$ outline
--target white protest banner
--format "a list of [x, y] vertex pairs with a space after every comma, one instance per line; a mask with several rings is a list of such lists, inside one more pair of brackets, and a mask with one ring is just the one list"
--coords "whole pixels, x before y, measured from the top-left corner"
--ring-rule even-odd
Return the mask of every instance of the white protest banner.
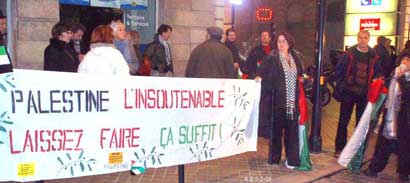
[[256, 151], [257, 139], [257, 126], [260, 84], [252, 80], [216, 79], [163, 78], [155, 77], [125, 77], [56, 72], [17, 70], [13, 73], [0, 74], [0, 146], [1, 168], [0, 181], [25, 181], [67, 178], [132, 170], [137, 173], [144, 172], [146, 168], [164, 167], [210, 160], [230, 156], [249, 151]]

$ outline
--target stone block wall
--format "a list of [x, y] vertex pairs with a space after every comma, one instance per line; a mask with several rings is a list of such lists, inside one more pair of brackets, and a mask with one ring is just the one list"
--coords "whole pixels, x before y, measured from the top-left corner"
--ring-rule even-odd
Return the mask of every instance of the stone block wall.
[[17, 68], [32, 69], [42, 69], [43, 65], [43, 53], [45, 48], [48, 44], [51, 36], [51, 30], [54, 24], [59, 21], [59, 2], [55, 0], [15, 0], [15, 10], [16, 17], [14, 22], [16, 22], [15, 41], [15, 65]]
[[206, 27], [211, 26], [218, 26], [222, 28], [224, 21], [224, 0], [208, 0], [204, 1], [194, 0], [165, 0], [164, 12], [165, 22], [173, 27], [173, 33], [171, 39], [172, 44], [173, 58], [175, 66], [175, 74], [178, 76], [183, 76], [191, 52], [196, 46], [205, 41]]

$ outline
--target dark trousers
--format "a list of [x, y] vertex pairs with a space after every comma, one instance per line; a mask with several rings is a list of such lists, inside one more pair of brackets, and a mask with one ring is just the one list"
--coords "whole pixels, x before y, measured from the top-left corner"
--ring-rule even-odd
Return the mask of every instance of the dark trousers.
[[410, 175], [410, 111], [409, 106], [403, 106], [402, 104], [399, 114], [397, 138], [398, 138], [398, 167], [397, 172], [402, 175]]
[[[278, 110], [274, 114], [273, 129], [274, 127], [273, 136], [273, 162], [278, 164], [281, 158], [282, 146], [282, 135], [284, 138], [285, 149], [288, 165], [293, 166], [300, 166], [299, 151], [299, 135], [298, 131], [299, 129], [297, 120], [288, 120], [284, 117], [286, 116], [285, 110]], [[284, 131], [284, 135], [283, 134]]]
[[357, 125], [364, 111], [367, 104], [367, 100], [366, 96], [357, 95], [351, 94], [347, 94], [347, 95], [341, 103], [340, 108], [340, 110], [338, 126], [335, 144], [335, 150], [337, 151], [341, 151], [344, 147], [346, 145], [347, 139], [347, 129], [353, 110], [353, 108], [356, 104], [356, 125]]
[[259, 117], [258, 132], [258, 136], [262, 137], [269, 138], [270, 133], [272, 125], [272, 118], [271, 120], [272, 114], [272, 92], [268, 90], [261, 90], [261, 94], [259, 108]]
[[389, 157], [391, 153], [395, 152], [396, 146], [397, 141], [385, 138], [382, 134], [382, 129], [379, 133], [378, 137], [374, 154], [371, 162], [368, 168], [373, 172], [377, 172], [378, 173], [382, 171], [386, 166], [388, 162]]

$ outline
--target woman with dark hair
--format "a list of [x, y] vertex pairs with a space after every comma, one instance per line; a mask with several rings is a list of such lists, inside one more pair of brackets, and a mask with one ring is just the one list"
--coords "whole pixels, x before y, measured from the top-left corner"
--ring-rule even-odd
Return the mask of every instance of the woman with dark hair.
[[79, 59], [76, 52], [70, 44], [69, 44], [72, 37], [71, 27], [64, 23], [58, 22], [60, 23], [55, 24], [51, 32], [53, 37], [50, 39], [50, 43], [46, 48], [44, 52], [44, 70], [51, 71], [72, 72], [76, 72], [79, 64]]
[[113, 32], [110, 26], [104, 25], [100, 25], [95, 28], [92, 33], [91, 37], [90, 46], [91, 50], [85, 55], [83, 60], [79, 66], [78, 71], [80, 73], [105, 74], [118, 75], [130, 75], [128, 65], [120, 51], [117, 50], [113, 43]]
[[272, 103], [266, 107], [273, 106], [273, 108], [266, 109], [274, 114], [273, 122], [268, 122], [273, 124], [273, 162], [278, 165], [281, 159], [282, 145], [282, 136], [284, 136], [284, 140], [287, 159], [285, 163], [288, 168], [292, 169], [300, 165], [299, 150], [299, 122], [299, 110], [298, 100], [299, 98], [298, 77], [303, 75], [303, 64], [300, 52], [294, 50], [294, 39], [288, 32], [282, 32], [277, 35], [274, 41], [273, 49], [267, 57], [265, 57], [255, 79], [258, 80], [262, 79], [262, 87], [265, 93], [275, 95], [272, 97], [266, 97], [274, 100], [272, 101], [264, 101]]

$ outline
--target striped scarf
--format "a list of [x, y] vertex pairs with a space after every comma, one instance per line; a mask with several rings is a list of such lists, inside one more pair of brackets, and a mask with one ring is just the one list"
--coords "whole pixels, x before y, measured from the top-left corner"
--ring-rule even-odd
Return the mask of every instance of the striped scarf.
[[287, 119], [292, 120], [294, 119], [295, 105], [296, 91], [297, 73], [297, 69], [295, 61], [292, 56], [293, 55], [289, 54], [289, 61], [287, 61], [283, 55], [279, 54], [280, 59], [285, 76], [286, 94], [286, 111]]

